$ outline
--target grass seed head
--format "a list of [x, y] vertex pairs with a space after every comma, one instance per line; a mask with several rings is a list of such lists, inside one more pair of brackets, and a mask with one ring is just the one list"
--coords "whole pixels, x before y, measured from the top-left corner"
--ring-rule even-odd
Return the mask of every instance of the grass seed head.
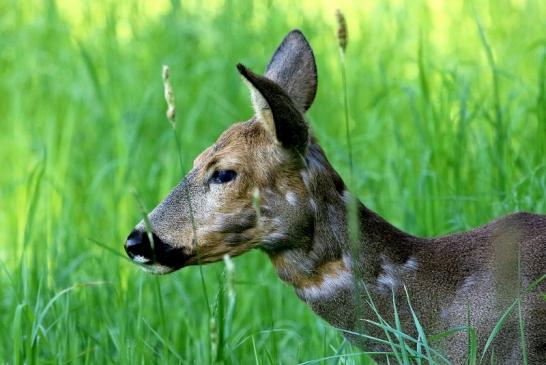
[[337, 9], [336, 12], [336, 17], [338, 25], [337, 35], [338, 41], [339, 46], [342, 51], [345, 52], [347, 45], [348, 41], [348, 37], [346, 21], [344, 16], [341, 10]]
[[163, 65], [162, 72], [162, 76], [164, 87], [164, 96], [167, 103], [167, 110], [166, 115], [169, 122], [175, 127], [175, 113], [176, 115], [175, 102], [174, 93], [169, 79], [170, 75], [170, 70], [168, 65]]

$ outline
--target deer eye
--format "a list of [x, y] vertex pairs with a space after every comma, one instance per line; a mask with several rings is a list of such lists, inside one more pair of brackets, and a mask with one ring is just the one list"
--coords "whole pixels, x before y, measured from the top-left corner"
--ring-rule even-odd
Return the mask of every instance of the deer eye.
[[231, 181], [235, 179], [237, 175], [236, 171], [230, 170], [216, 170], [211, 177], [209, 181], [209, 183], [216, 184], [223, 184]]

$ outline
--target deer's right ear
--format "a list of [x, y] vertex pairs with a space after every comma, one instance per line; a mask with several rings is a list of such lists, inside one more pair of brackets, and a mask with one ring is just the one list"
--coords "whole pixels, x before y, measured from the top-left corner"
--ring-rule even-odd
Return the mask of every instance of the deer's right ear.
[[271, 134], [275, 140], [279, 142], [284, 148], [291, 150], [296, 150], [303, 154], [307, 145], [309, 137], [308, 125], [305, 121], [302, 113], [292, 100], [282, 88], [274, 82], [265, 77], [257, 75], [248, 69], [242, 64], [238, 64], [237, 67], [251, 93], [253, 107], [257, 118]]

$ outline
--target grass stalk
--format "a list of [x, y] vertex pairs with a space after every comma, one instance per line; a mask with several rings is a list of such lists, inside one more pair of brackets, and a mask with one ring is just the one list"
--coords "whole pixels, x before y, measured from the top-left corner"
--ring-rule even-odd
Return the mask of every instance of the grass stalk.
[[402, 359], [401, 363], [405, 365], [409, 365], [410, 361], [408, 355], [406, 343], [401, 335], [404, 332], [401, 326], [396, 300], [395, 292], [393, 289], [391, 293], [395, 324], [395, 335], [398, 341], [399, 346]]
[[536, 104], [536, 112], [538, 123], [539, 130], [538, 133], [542, 135], [542, 156], [546, 155], [546, 47], [543, 47], [539, 58], [538, 77], [537, 76], [538, 84], [538, 90]]
[[[420, 322], [416, 313], [413, 308], [408, 290], [404, 284], [404, 289], [409, 309], [412, 316], [413, 322], [416, 328], [419, 337], [418, 346], [422, 346], [424, 348], [427, 357], [431, 358], [431, 353], [430, 355], [431, 350], [428, 343], [427, 338], [425, 331]], [[420, 351], [417, 352], [420, 353]]]
[[36, 215], [42, 181], [45, 171], [45, 159], [34, 166], [29, 178], [27, 187], [29, 199], [30, 200], [26, 215], [24, 233], [22, 243], [22, 250], [20, 259], [20, 263], [22, 262], [26, 248], [28, 247], [33, 231], [32, 229]]
[[506, 171], [505, 154], [507, 143], [507, 133], [503, 118], [503, 114], [500, 97], [499, 72], [495, 60], [492, 49], [488, 40], [484, 29], [476, 9], [473, 9], [475, 21], [481, 43], [484, 49], [491, 75], [493, 91], [494, 118], [494, 123], [496, 135], [495, 145], [496, 149], [496, 155], [498, 179], [498, 185], [497, 187], [501, 196], [504, 197], [506, 192]]
[[[346, 66], [345, 57], [348, 41], [347, 23], [344, 15], [339, 8], [336, 12], [336, 17], [338, 25], [337, 36], [339, 51], [339, 55], [341, 74], [345, 130], [345, 136], [347, 148], [347, 155], [349, 167], [349, 189], [350, 195], [346, 204], [347, 212], [347, 219], [348, 241], [352, 257], [356, 260], [360, 257], [361, 252], [360, 241], [359, 203], [356, 193], [353, 160], [353, 150], [350, 131], [348, 92], [348, 85], [346, 73]], [[361, 300], [361, 288], [357, 285], [359, 274], [356, 269], [356, 265], [353, 265], [352, 273], [355, 279], [354, 292], [354, 305], [357, 319], [364, 312]], [[363, 323], [358, 320], [357, 323]]]
[[[184, 174], [184, 168], [180, 142], [176, 130], [176, 110], [174, 92], [170, 80], [170, 69], [168, 65], [163, 65], [162, 72], [162, 76], [164, 87], [164, 93], [166, 102], [168, 107], [167, 109], [166, 116], [172, 128], [173, 133], [173, 137], [175, 141], [176, 147], [181, 173]], [[209, 299], [207, 286], [205, 281], [203, 265], [201, 263], [201, 259], [200, 250], [198, 242], [197, 231], [193, 209], [191, 196], [189, 188], [189, 183], [184, 183], [184, 194], [188, 208], [193, 234], [192, 243], [196, 251], [197, 258], [200, 277], [201, 286], [207, 309], [208, 318], [209, 324], [212, 324], [213, 318], [212, 310]], [[209, 325], [208, 347], [212, 350], [213, 342], [213, 334], [211, 325]]]

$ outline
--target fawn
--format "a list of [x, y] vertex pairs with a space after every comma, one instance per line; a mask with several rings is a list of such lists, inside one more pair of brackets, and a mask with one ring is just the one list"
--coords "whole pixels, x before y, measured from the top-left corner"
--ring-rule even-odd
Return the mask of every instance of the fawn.
[[[141, 221], [128, 237], [124, 247], [130, 258], [148, 271], [158, 274], [166, 274], [187, 266], [219, 261], [225, 255], [236, 256], [257, 247], [269, 256], [281, 279], [294, 287], [296, 294], [320, 316], [343, 333], [350, 341], [368, 351], [389, 351], [389, 346], [369, 338], [385, 338], [384, 329], [377, 325], [380, 316], [387, 323], [394, 324], [394, 300], [402, 329], [416, 339], [418, 335], [413, 317], [415, 312], [427, 335], [438, 333], [457, 327], [472, 326], [476, 331], [479, 350], [483, 349], [487, 339], [503, 312], [527, 286], [546, 272], [546, 215], [523, 213], [512, 214], [470, 231], [434, 238], [415, 237], [396, 228], [354, 199], [314, 138], [304, 116], [314, 100], [317, 88], [317, 71], [313, 52], [301, 31], [293, 30], [287, 35], [273, 55], [264, 76], [259, 76], [241, 64], [236, 67], [250, 91], [255, 116], [248, 121], [234, 124], [223, 133], [216, 142], [195, 159], [193, 169], [148, 216], [151, 228]], [[543, 281], [522, 299], [526, 352], [530, 364], [546, 363], [546, 302], [543, 296], [546, 286]], [[523, 360], [519, 322], [513, 314], [496, 337], [486, 357], [502, 363], [518, 363]], [[469, 339], [466, 332], [462, 331], [432, 345], [442, 349], [433, 357], [444, 356], [458, 365], [466, 360]], [[349, 241], [347, 205], [352, 201], [355, 205], [359, 226], [357, 247]], [[384, 355], [376, 361], [389, 361]], [[371, 337], [357, 336], [355, 331]]]

